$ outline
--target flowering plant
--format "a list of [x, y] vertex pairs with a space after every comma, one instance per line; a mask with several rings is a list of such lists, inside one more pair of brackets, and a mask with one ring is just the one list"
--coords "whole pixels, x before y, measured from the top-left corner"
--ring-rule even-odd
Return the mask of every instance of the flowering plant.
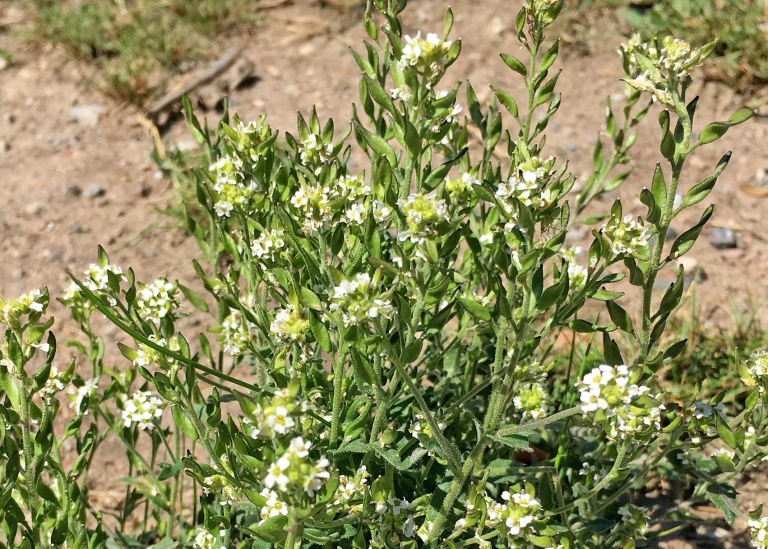
[[[461, 41], [449, 39], [454, 15], [448, 10], [442, 34], [403, 36], [399, 17], [407, 1], [370, 0], [366, 16], [366, 53], [354, 55], [361, 70], [360, 109], [340, 137], [332, 121], [299, 115], [297, 136], [286, 134], [283, 148], [264, 117], [247, 124], [227, 112], [214, 132], [201, 125], [185, 102], [187, 124], [205, 152], [205, 166], [192, 172], [198, 209], [188, 208], [187, 225], [210, 264], [194, 266], [209, 297], [161, 277], [147, 285], [111, 263], [103, 250], [83, 280], [74, 280], [64, 299], [88, 337], [95, 381], [103, 374], [104, 343], [91, 332], [90, 315], [97, 309], [134, 342], [119, 348], [130, 364], [125, 372], [109, 369], [110, 385], [98, 400], [98, 382], [78, 381], [81, 415], [91, 409], [126, 441], [134, 478], [128, 498], [132, 505], [153, 502], [157, 529], [125, 533], [128, 507], [121, 518], [120, 539], [171, 547], [180, 542], [197, 547], [376, 547], [638, 547], [665, 534], [662, 509], [643, 509], [643, 482], [662, 471], [691, 480], [731, 521], [739, 514], [728, 479], [763, 456], [765, 356], [756, 355], [741, 375], [753, 389], [740, 416], [729, 418], [719, 400], [681, 404], [668, 400], [655, 372], [682, 350], [684, 340], [666, 346], [665, 326], [683, 295], [683, 266], [660, 300], [652, 294], [659, 272], [690, 250], [713, 210], [710, 205], [696, 224], [667, 246], [663, 238], [676, 215], [704, 200], [731, 157], [727, 153], [711, 175], [678, 197], [686, 158], [752, 115], [745, 110], [692, 134], [696, 100], [687, 101], [691, 68], [710, 53], [668, 38], [655, 46], [632, 41], [620, 51], [627, 72], [622, 122], [609, 101], [604, 135], [595, 145], [594, 172], [578, 190], [566, 164], [545, 155], [545, 129], [561, 104], [552, 67], [558, 55], [558, 41], [546, 42], [545, 32], [563, 8], [562, 0], [527, 0], [514, 21], [518, 38], [530, 57], [525, 62], [502, 53], [502, 62], [524, 80], [528, 94], [523, 104], [499, 88], [485, 110], [470, 83], [465, 84], [467, 120], [460, 118], [459, 85], [443, 91], [442, 77], [460, 54]], [[4, 383], [7, 421], [32, 456], [31, 430], [37, 407], [10, 395], [41, 393], [43, 415], [73, 373], [25, 377], [22, 366], [49, 325], [38, 324], [48, 299], [42, 294], [5, 304]], [[634, 129], [656, 99], [666, 108], [659, 116], [666, 170], [660, 164], [639, 197], [648, 210], [643, 217], [625, 214], [618, 199], [607, 215], [585, 217], [596, 198], [624, 183], [630, 171], [615, 173], [636, 140]], [[212, 316], [210, 334], [189, 339], [176, 328], [184, 312], [182, 302]], [[577, 223], [600, 223], [582, 264], [577, 250], [564, 248], [567, 233]], [[38, 517], [35, 473], [18, 465], [25, 476], [21, 498]], [[621, 283], [639, 287], [642, 306], [633, 314], [619, 303]], [[583, 310], [588, 301], [604, 302], [611, 323], [601, 324]], [[47, 546], [39, 522], [17, 535], [34, 545]], [[576, 334], [602, 342], [599, 352], [576, 353]], [[367, 169], [353, 172], [351, 139], [370, 160]], [[766, 528], [757, 511], [750, 518], [757, 546], [764, 546]], [[101, 531], [82, 527], [61, 537], [75, 547], [78, 534], [97, 541]], [[574, 337], [567, 360], [555, 356], [562, 334]], [[193, 480], [193, 514], [185, 513], [185, 475]], [[732, 449], [706, 458], [705, 445], [716, 439]], [[149, 460], [136, 450], [139, 436], [153, 441]], [[3, 513], [4, 523], [26, 524], [24, 516]], [[468, 124], [479, 128], [483, 142], [471, 142]], [[122, 420], [104, 403], [114, 394]], [[514, 122], [505, 132], [501, 105]], [[168, 461], [156, 462], [161, 445]]]

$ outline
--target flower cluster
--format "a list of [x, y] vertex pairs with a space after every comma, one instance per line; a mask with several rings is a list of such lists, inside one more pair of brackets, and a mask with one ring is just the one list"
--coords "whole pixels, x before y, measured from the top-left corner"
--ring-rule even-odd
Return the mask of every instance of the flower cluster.
[[48, 405], [50, 405], [54, 396], [59, 392], [65, 389], [67, 382], [63, 374], [60, 374], [56, 366], [52, 366], [49, 372], [49, 376], [40, 392], [42, 400]]
[[687, 42], [670, 36], [665, 37], [660, 43], [652, 44], [644, 42], [638, 34], [634, 34], [628, 43], [620, 45], [619, 53], [622, 57], [625, 71], [629, 77], [626, 81], [629, 86], [640, 91], [646, 91], [652, 94], [654, 98], [666, 106], [673, 107], [675, 99], [670, 90], [675, 90], [677, 86], [676, 82], [684, 80], [688, 75], [691, 69], [702, 63], [708, 54], [708, 47], [696, 49], [692, 48]]
[[[416, 412], [414, 415], [414, 420], [410, 425], [408, 430], [412, 436], [418, 440], [422, 437], [432, 438], [434, 434], [429, 424], [420, 413]], [[437, 425], [441, 432], [448, 426], [444, 422], [438, 421]], [[423, 447], [422, 441], [419, 441], [419, 446]]]
[[234, 356], [240, 355], [246, 351], [253, 337], [252, 333], [253, 325], [239, 310], [232, 309], [229, 314], [222, 323], [222, 329], [218, 340], [224, 344], [224, 351], [229, 353]]
[[128, 428], [136, 424], [140, 430], [150, 430], [154, 429], [156, 423], [162, 415], [166, 403], [160, 399], [152, 395], [152, 393], [147, 391], [136, 391], [130, 399], [125, 402], [123, 413], [123, 417], [124, 427]]
[[214, 210], [219, 217], [225, 218], [230, 216], [236, 205], [247, 205], [257, 188], [253, 181], [247, 183], [242, 159], [236, 155], [225, 155], [220, 158], [208, 168], [214, 175], [214, 182], [212, 187], [215, 192]]
[[[171, 358], [149, 346], [139, 342], [133, 364], [137, 367], [145, 367], [155, 363], [165, 371], [174, 372], [178, 369], [179, 365], [177, 361]], [[171, 351], [176, 352], [180, 351], [180, 344], [177, 336], [171, 337], [168, 341], [163, 338], [157, 338], [152, 334], [148, 338], [159, 346], [166, 348]]]
[[0, 324], [4, 324], [15, 328], [19, 328], [19, 320], [21, 316], [37, 313], [43, 313], [48, 304], [48, 294], [42, 292], [37, 288], [13, 300], [6, 302], [0, 299]]
[[384, 532], [391, 531], [400, 533], [407, 538], [412, 538], [416, 532], [417, 528], [414, 518], [412, 505], [406, 498], [386, 497], [380, 493], [374, 502], [375, 518], [376, 526]]
[[353, 477], [349, 477], [346, 475], [339, 475], [339, 485], [335, 494], [334, 505], [351, 513], [358, 513], [361, 509], [361, 505], [353, 505], [352, 502], [357, 501], [363, 501], [367, 492], [367, 481], [370, 476], [365, 465], [358, 469]]
[[466, 172], [456, 179], [447, 179], [445, 183], [445, 189], [453, 203], [464, 204], [473, 196], [473, 187], [480, 184], [479, 180], [470, 173]]
[[649, 527], [648, 522], [648, 509], [631, 504], [626, 504], [619, 509], [618, 513], [621, 517], [622, 524], [629, 533], [629, 537], [636, 539], [644, 539]]
[[641, 220], [635, 220], [632, 215], [627, 215], [622, 218], [612, 217], [602, 228], [603, 233], [611, 242], [611, 248], [613, 253], [617, 255], [633, 256], [639, 259], [643, 259], [647, 258], [650, 252], [650, 245], [651, 229], [644, 227]]
[[522, 413], [523, 418], [529, 418], [535, 420], [547, 415], [553, 408], [550, 402], [548, 390], [544, 384], [535, 382], [525, 384], [520, 386], [513, 400], [516, 410]]
[[758, 520], [751, 519], [747, 522], [750, 528], [752, 546], [758, 549], [768, 549], [768, 517], [764, 517]]
[[315, 169], [315, 174], [319, 174], [323, 165], [328, 163], [332, 160], [333, 144], [324, 142], [322, 136], [314, 134], [310, 134], [299, 143], [299, 149], [301, 162], [306, 166]]
[[416, 244], [424, 242], [425, 238], [432, 238], [438, 234], [437, 228], [438, 224], [444, 221], [450, 221], [446, 204], [443, 199], [438, 199], [434, 191], [427, 194], [422, 193], [410, 195], [407, 199], [397, 201], [406, 222], [406, 230], [397, 235], [400, 241], [409, 240]]
[[344, 326], [357, 325], [369, 319], [374, 319], [380, 317], [389, 318], [393, 312], [393, 307], [389, 299], [384, 299], [378, 290], [378, 282], [366, 273], [358, 273], [353, 280], [344, 280], [335, 288], [331, 297], [330, 311], [341, 311]]
[[739, 365], [739, 371], [742, 381], [748, 386], [753, 387], [757, 386], [761, 393], [765, 392], [766, 382], [768, 382], [768, 353], [764, 350], [759, 350], [751, 354], [745, 365]]
[[697, 402], [687, 403], [686, 410], [688, 417], [688, 431], [691, 436], [690, 442], [695, 445], [700, 445], [702, 441], [702, 437], [707, 438], [714, 438], [717, 434], [716, 426], [714, 424], [716, 415], [720, 415], [725, 409], [723, 402], [714, 403], [710, 402], [696, 401]]
[[177, 284], [170, 283], [166, 278], [160, 277], [148, 285], [139, 284], [139, 290], [136, 301], [136, 308], [138, 313], [141, 318], [154, 324], [159, 327], [163, 319], [167, 316], [172, 315], [173, 310], [179, 306], [177, 294]]
[[269, 402], [265, 405], [258, 403], [250, 417], [242, 419], [242, 430], [253, 438], [273, 438], [291, 434], [300, 428], [301, 424], [305, 422], [307, 413], [312, 409], [312, 405], [299, 395], [294, 387], [283, 389], [277, 389]]
[[[267, 261], [273, 263], [277, 262], [281, 252], [285, 248], [284, 231], [279, 230], [271, 230], [262, 232], [251, 244], [251, 250], [254, 258], [263, 264]], [[266, 264], [264, 268], [268, 267]]]
[[227, 127], [222, 137], [222, 154], [209, 168], [213, 182], [212, 187], [215, 213], [221, 218], [229, 217], [237, 205], [245, 209], [250, 213], [256, 205], [255, 201], [261, 198], [260, 187], [254, 174], [259, 171], [258, 166], [264, 161], [259, 153], [259, 146], [270, 138], [271, 130], [265, 123], [265, 116], [247, 125], [235, 118], [233, 127]]
[[332, 227], [332, 223], [336, 218], [350, 225], [358, 225], [364, 222], [367, 210], [363, 200], [372, 193], [370, 187], [364, 183], [362, 176], [355, 177], [347, 175], [337, 179], [331, 186], [318, 184], [313, 186], [303, 185], [295, 192], [290, 201], [294, 208], [299, 212], [305, 232], [326, 231]]
[[532, 541], [532, 537], [539, 537], [539, 532], [532, 527], [532, 523], [544, 523], [546, 519], [541, 512], [541, 504], [535, 497], [535, 491], [532, 485], [516, 486], [507, 491], [502, 492], [501, 497], [505, 503], [500, 503], [485, 495], [487, 510], [486, 527], [497, 529], [509, 542]]
[[301, 316], [300, 312], [296, 310], [290, 305], [285, 308], [277, 310], [275, 317], [270, 326], [270, 336], [281, 342], [294, 343], [303, 343], [310, 328], [309, 321]]
[[217, 494], [222, 504], [227, 505], [233, 505], [241, 500], [242, 496], [238, 488], [231, 483], [226, 476], [219, 474], [214, 474], [203, 479], [203, 489], [204, 493], [212, 493]]
[[226, 544], [221, 540], [226, 536], [226, 531], [222, 530], [219, 532], [219, 536], [216, 536], [204, 528], [200, 527], [197, 531], [197, 533], [194, 537], [193, 545], [194, 549], [226, 549]]
[[544, 161], [537, 157], [533, 157], [519, 166], [518, 171], [505, 182], [501, 183], [497, 188], [496, 195], [505, 211], [510, 214], [515, 212], [513, 199], [529, 207], [543, 209], [549, 206], [553, 201], [552, 190], [544, 188], [550, 175], [550, 169], [553, 162], [552, 157]]
[[612, 420], [609, 431], [610, 437], [636, 437], [647, 431], [661, 429], [661, 414], [665, 407], [659, 400], [661, 395], [654, 397], [647, 395], [650, 388], [633, 383], [633, 376], [626, 365], [611, 366], [601, 365], [587, 374], [577, 385], [580, 395], [581, 406], [584, 413], [595, 413], [595, 421], [601, 421], [607, 418]]
[[[90, 400], [98, 387], [98, 379], [94, 378], [85, 382], [77, 388], [77, 391], [73, 397], [69, 407], [74, 409], [80, 415], [83, 401], [87, 398]], [[82, 413], [84, 415], [88, 415], [88, 409], [86, 408]]]
[[420, 31], [415, 37], [407, 36], [404, 37], [405, 43], [398, 64], [403, 69], [411, 68], [425, 75], [428, 80], [432, 80], [442, 72], [446, 61], [446, 56], [452, 45], [452, 41], [442, 40], [435, 33], [428, 33], [425, 39], [421, 38]]
[[301, 487], [308, 496], [312, 499], [330, 477], [328, 469], [330, 463], [325, 457], [321, 457], [317, 462], [312, 463], [307, 459], [312, 445], [311, 441], [306, 441], [301, 437], [296, 437], [291, 440], [289, 445], [281, 457], [269, 466], [267, 474], [263, 482], [270, 490], [274, 488], [281, 492], [289, 492], [292, 488]]
[[266, 488], [259, 494], [264, 497], [266, 500], [260, 511], [260, 519], [259, 524], [263, 524], [267, 520], [280, 515], [287, 516], [288, 512], [288, 505], [280, 499], [279, 493]]
[[[82, 284], [91, 291], [97, 294], [101, 294], [105, 296], [109, 305], [113, 306], [117, 303], [110, 287], [110, 277], [115, 282], [117, 286], [126, 279], [120, 267], [115, 265], [107, 264], [103, 266], [96, 264], [91, 264], [89, 268], [84, 273], [86, 277], [82, 280]], [[74, 311], [89, 311], [93, 309], [91, 302], [84, 297], [79, 286], [74, 281], [66, 288], [62, 301], [66, 306]]]
[[588, 276], [588, 269], [579, 264], [576, 258], [581, 252], [581, 248], [577, 247], [573, 247], [566, 250], [561, 253], [568, 266], [569, 288], [576, 291], [583, 289], [586, 283]]

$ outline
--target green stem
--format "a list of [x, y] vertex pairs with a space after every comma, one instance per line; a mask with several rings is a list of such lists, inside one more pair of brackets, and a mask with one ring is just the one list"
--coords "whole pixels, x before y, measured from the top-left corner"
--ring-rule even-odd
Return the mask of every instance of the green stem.
[[[25, 464], [24, 469], [24, 476], [27, 487], [30, 507], [33, 513], [33, 517], [37, 517], [37, 512], [39, 508], [39, 497], [36, 488], [35, 480], [36, 476], [35, 468], [36, 462], [35, 458], [34, 445], [30, 425], [30, 405], [24, 378], [23, 365], [19, 372], [15, 372], [15, 381], [19, 398], [20, 415]], [[36, 529], [37, 534], [41, 533]]]
[[673, 159], [670, 163], [672, 167], [672, 175], [666, 196], [666, 200], [662, 207], [661, 216], [658, 227], [658, 232], [643, 289], [642, 320], [642, 327], [640, 337], [640, 353], [638, 359], [638, 364], [643, 364], [649, 355], [651, 344], [650, 340], [651, 332], [651, 311], [653, 290], [657, 275], [663, 266], [662, 257], [664, 246], [664, 237], [674, 216], [674, 203], [676, 192], [685, 160], [690, 151], [690, 143], [692, 130], [690, 118], [684, 107], [677, 112], [683, 127], [683, 141], [677, 145]]
[[432, 525], [429, 535], [429, 541], [435, 541], [441, 533], [455, 501], [461, 493], [465, 484], [474, 470], [475, 466], [481, 459], [488, 442], [482, 438], [476, 445], [461, 470], [460, 474], [454, 479], [444, 500], [439, 513]]
[[572, 510], [580, 504], [590, 499], [597, 494], [610, 483], [615, 473], [622, 467], [624, 458], [627, 451], [627, 444], [622, 444], [618, 449], [616, 458], [611, 469], [600, 482], [593, 487], [587, 494], [562, 507], [554, 509], [548, 512], [548, 515], [560, 514]]
[[295, 509], [292, 509], [290, 522], [287, 531], [288, 533], [285, 544], [285, 549], [294, 549], [301, 538], [302, 527], [297, 513]]
[[552, 415], [532, 422], [503, 429], [498, 431], [498, 436], [510, 436], [522, 432], [531, 431], [548, 425], [553, 423], [582, 413], [581, 407], [577, 405], [577, 406], [561, 411]]
[[436, 441], [443, 451], [448, 462], [450, 468], [454, 475], [459, 476], [461, 469], [461, 461], [455, 449], [449, 445], [437, 423], [428, 405], [413, 381], [409, 376], [399, 358], [395, 354], [391, 345], [378, 318], [375, 323], [381, 339], [381, 343], [386, 347], [388, 355], [398, 374], [406, 384], [416, 400], [419, 406], [421, 412], [428, 424]]

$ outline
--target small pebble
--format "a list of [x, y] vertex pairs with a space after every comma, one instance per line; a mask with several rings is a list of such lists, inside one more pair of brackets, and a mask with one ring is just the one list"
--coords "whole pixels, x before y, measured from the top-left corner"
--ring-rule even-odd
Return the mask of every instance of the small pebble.
[[97, 198], [103, 196], [106, 192], [103, 187], [97, 184], [92, 184], [83, 189], [82, 195], [84, 198], [91, 199]]
[[732, 248], [724, 251], [722, 256], [729, 259], [738, 259], [742, 257], [746, 254], [746, 250], [742, 248]]
[[718, 250], [722, 250], [734, 248], [738, 246], [737, 240], [734, 231], [726, 227], [715, 227], [708, 236], [708, 240], [711, 245]]
[[102, 106], [94, 104], [87, 105], [79, 105], [73, 106], [70, 110], [70, 116], [66, 122], [76, 122], [80, 124], [92, 127], [96, 127], [98, 125], [100, 114], [103, 110]]
[[74, 223], [76, 224], [72, 224], [70, 228], [70, 232], [73, 234], [81, 234], [85, 232], [83, 227], [81, 225]]
[[67, 194], [74, 197], [79, 197], [81, 196], [83, 191], [82, 190], [78, 185], [72, 185], [67, 188]]
[[24, 211], [29, 215], [36, 215], [40, 213], [43, 209], [43, 204], [39, 202], [32, 202], [26, 206]]

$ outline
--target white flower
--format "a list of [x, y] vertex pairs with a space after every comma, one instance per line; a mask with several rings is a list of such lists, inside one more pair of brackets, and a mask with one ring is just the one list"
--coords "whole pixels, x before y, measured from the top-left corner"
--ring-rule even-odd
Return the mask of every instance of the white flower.
[[283, 407], [277, 407], [274, 413], [267, 416], [266, 422], [273, 431], [279, 434], [285, 434], [290, 431], [291, 431], [295, 424], [294, 420], [288, 414], [288, 410]]
[[[94, 378], [85, 382], [77, 391], [76, 397], [70, 404], [70, 408], [74, 408], [79, 415], [83, 400], [87, 397], [91, 398], [98, 387], [98, 379]], [[83, 411], [83, 415], [88, 415], [88, 410]]]
[[215, 203], [214, 206], [215, 213], [220, 217], [224, 218], [229, 217], [234, 208], [234, 206], [229, 202], [221, 200]]
[[270, 489], [276, 486], [282, 491], [285, 491], [290, 479], [284, 473], [291, 465], [290, 461], [285, 457], [280, 457], [275, 463], [271, 464], [268, 470], [268, 473], [264, 480], [265, 485]]
[[268, 489], [263, 489], [261, 495], [268, 499], [260, 511], [260, 519], [259, 524], [261, 524], [270, 518], [281, 515], [287, 516], [288, 512], [288, 505], [281, 501], [277, 493]]
[[306, 441], [301, 437], [297, 437], [292, 439], [289, 446], [289, 451], [294, 453], [297, 457], [303, 458], [307, 457], [311, 448], [312, 444], [310, 441]]
[[150, 392], [145, 392], [137, 391], [125, 404], [123, 415], [124, 427], [131, 427], [135, 422], [140, 430], [153, 430], [155, 421], [161, 417], [165, 403], [158, 398], [153, 396]]

